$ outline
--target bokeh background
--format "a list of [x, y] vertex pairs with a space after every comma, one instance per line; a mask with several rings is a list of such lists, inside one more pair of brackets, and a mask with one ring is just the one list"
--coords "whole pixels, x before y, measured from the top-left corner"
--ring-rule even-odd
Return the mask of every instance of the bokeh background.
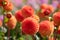
[[[26, 5], [30, 5], [31, 6], [36, 10], [38, 10], [39, 9], [41, 4], [48, 4], [53, 6], [55, 10], [57, 7], [57, 6], [60, 2], [60, 0], [10, 0], [13, 4], [14, 6], [13, 11], [15, 11], [19, 9], [23, 6]], [[0, 10], [0, 14], [1, 12], [3, 10]]]
[[56, 10], [56, 8], [58, 4], [59, 2], [60, 4], [60, 0], [11, 0], [11, 1], [14, 5], [14, 7], [18, 7], [15, 9], [18, 9], [25, 5], [31, 5], [34, 9], [38, 10], [40, 6], [40, 5], [45, 3], [46, 4], [51, 4]]

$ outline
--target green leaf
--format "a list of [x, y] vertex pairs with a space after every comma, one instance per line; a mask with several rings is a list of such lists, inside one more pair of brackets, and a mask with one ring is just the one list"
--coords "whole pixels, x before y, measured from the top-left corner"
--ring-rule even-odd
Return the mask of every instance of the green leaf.
[[16, 40], [25, 40], [23, 39], [25, 38], [21, 37]]
[[4, 19], [4, 23], [8, 22], [8, 18], [6, 16]]
[[0, 40], [3, 40], [3, 38], [4, 37], [0, 36]]
[[47, 37], [43, 37], [42, 40], [48, 40], [48, 38]]

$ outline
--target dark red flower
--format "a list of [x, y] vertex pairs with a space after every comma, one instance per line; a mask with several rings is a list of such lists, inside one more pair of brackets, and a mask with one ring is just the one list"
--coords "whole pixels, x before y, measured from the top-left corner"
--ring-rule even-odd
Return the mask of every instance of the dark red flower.
[[33, 35], [37, 33], [39, 29], [39, 25], [38, 22], [33, 18], [29, 17], [25, 19], [24, 19], [22, 23], [22, 31], [26, 34]]

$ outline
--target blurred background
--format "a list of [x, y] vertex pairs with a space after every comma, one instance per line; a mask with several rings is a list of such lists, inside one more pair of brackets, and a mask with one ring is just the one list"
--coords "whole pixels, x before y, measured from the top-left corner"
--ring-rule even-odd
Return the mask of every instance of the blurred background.
[[35, 10], [39, 9], [40, 5], [43, 4], [49, 4], [53, 6], [55, 9], [60, 2], [60, 0], [10, 0], [14, 5], [15, 8], [18, 9], [25, 5], [31, 5]]
[[[13, 11], [15, 11], [21, 8], [22, 8], [22, 6], [26, 5], [30, 5], [31, 6], [36, 10], [38, 10], [39, 9], [41, 4], [48, 4], [53, 6], [55, 10], [57, 7], [57, 6], [60, 2], [60, 0], [10, 0], [13, 4], [14, 6]], [[1, 12], [3, 10], [0, 10], [0, 14]]]

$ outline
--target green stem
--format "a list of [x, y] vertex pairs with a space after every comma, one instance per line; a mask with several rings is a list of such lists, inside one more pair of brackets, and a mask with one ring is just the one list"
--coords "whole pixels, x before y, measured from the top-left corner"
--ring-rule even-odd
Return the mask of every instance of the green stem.
[[10, 29], [8, 27], [8, 40], [10, 40]]
[[[4, 22], [5, 14], [3, 14], [3, 29], [4, 31], [5, 23]], [[4, 40], [4, 38], [2, 39]], [[4, 12], [3, 11], [3, 13], [4, 13]]]
[[[22, 33], [20, 27], [21, 26], [19, 21], [18, 23], [17, 21], [16, 30], [15, 28], [16, 32], [16, 38], [17, 40], [20, 36], [21, 38]], [[19, 30], [20, 30], [20, 31], [19, 32]]]

